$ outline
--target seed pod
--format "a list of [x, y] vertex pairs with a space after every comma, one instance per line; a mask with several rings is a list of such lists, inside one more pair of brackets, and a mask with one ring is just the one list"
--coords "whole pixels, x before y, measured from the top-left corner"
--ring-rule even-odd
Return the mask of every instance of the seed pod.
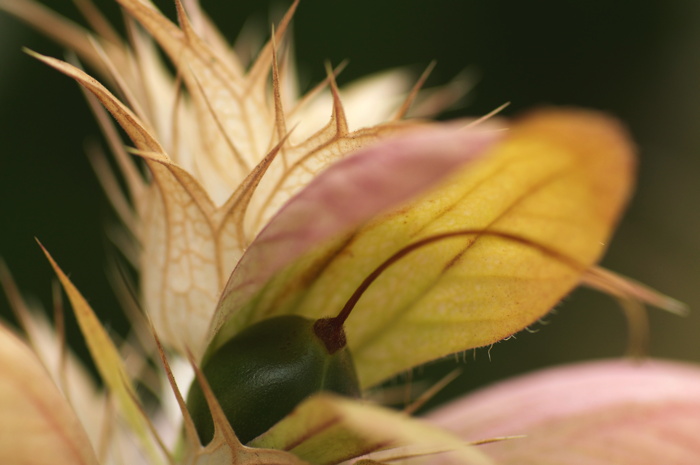
[[[348, 396], [359, 397], [360, 389], [351, 355], [346, 345], [330, 350], [314, 331], [316, 321], [293, 315], [284, 315], [261, 321], [244, 330], [222, 346], [204, 362], [202, 370], [231, 426], [241, 442], [246, 443], [264, 432], [292, 411], [299, 403], [312, 394], [321, 391], [329, 391]], [[202, 443], [207, 444], [213, 437], [213, 421], [199, 384], [195, 380], [190, 389], [187, 404]]]

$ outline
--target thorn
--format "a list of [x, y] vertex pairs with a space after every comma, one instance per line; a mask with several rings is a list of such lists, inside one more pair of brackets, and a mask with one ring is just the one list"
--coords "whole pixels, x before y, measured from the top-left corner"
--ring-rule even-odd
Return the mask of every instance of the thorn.
[[405, 118], [410, 108], [415, 101], [420, 91], [423, 87], [429, 76], [436, 66], [436, 61], [432, 61], [427, 67], [421, 75], [411, 90], [401, 106], [391, 121], [397, 121]]
[[332, 95], [333, 99], [333, 113], [332, 118], [335, 122], [337, 134], [336, 135], [341, 137], [348, 134], [349, 130], [344, 108], [340, 97], [339, 92], [331, 64], [327, 62], [326, 67], [327, 77]]

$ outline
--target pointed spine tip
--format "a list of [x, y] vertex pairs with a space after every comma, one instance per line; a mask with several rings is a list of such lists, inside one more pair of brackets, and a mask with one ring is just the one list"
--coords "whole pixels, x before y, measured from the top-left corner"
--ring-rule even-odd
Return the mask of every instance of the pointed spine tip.
[[349, 128], [345, 112], [339, 92], [333, 69], [329, 62], [326, 62], [326, 73], [333, 99], [333, 118], [335, 121], [337, 133], [338, 136], [344, 136], [349, 134]]

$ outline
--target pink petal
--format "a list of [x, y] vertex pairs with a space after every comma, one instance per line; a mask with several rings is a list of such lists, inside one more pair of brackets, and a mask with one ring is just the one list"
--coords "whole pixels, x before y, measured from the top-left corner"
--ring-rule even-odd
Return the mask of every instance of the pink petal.
[[215, 316], [213, 329], [218, 329], [228, 315], [246, 302], [270, 277], [320, 242], [346, 231], [389, 209], [407, 201], [436, 184], [465, 163], [479, 158], [498, 137], [498, 133], [491, 129], [458, 129], [442, 126], [432, 126], [407, 132], [364, 149], [332, 166], [321, 174], [282, 208], [253, 242], [233, 273], [223, 293], [219, 314]]
[[700, 464], [700, 367], [661, 361], [632, 362], [625, 360], [589, 363], [552, 369], [510, 380], [479, 391], [432, 413], [428, 418], [430, 422], [454, 432], [471, 441], [506, 436], [523, 435], [527, 436], [481, 446], [501, 464], [594, 464], [598, 465], [629, 464], [637, 465], [658, 464]]

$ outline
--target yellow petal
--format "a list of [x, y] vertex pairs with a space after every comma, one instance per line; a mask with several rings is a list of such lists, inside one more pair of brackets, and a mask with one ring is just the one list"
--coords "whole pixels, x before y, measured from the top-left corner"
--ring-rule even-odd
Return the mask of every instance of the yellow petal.
[[86, 434], [74, 413], [36, 357], [26, 345], [4, 327], [0, 325], [0, 464], [28, 464], [81, 465], [98, 464]]
[[255, 447], [264, 447], [289, 451], [306, 461], [319, 465], [333, 464], [379, 451], [401, 448], [399, 456], [406, 452], [402, 448], [409, 446], [417, 450], [428, 447], [432, 450], [448, 451], [464, 465], [487, 465], [492, 462], [475, 448], [445, 432], [398, 413], [372, 405], [325, 394], [321, 394], [307, 400], [288, 416], [266, 433], [252, 441], [251, 445]]
[[[330, 244], [322, 244], [312, 253], [277, 275], [243, 312], [255, 319], [283, 313], [297, 313], [311, 318], [336, 315], [354, 290], [385, 259], [408, 244], [431, 235], [460, 229], [495, 230], [522, 237], [565, 255], [585, 267], [597, 262], [631, 190], [634, 167], [631, 145], [615, 121], [596, 113], [572, 110], [544, 110], [515, 122], [507, 137], [479, 162], [470, 166], [446, 184], [411, 205], [376, 220], [357, 231]], [[348, 342], [355, 358], [361, 383], [367, 387], [402, 371], [441, 356], [496, 342], [528, 326], [546, 313], [579, 282], [582, 270], [536, 248], [489, 235], [473, 236], [442, 241], [420, 249], [393, 265], [367, 290], [346, 323]]]

